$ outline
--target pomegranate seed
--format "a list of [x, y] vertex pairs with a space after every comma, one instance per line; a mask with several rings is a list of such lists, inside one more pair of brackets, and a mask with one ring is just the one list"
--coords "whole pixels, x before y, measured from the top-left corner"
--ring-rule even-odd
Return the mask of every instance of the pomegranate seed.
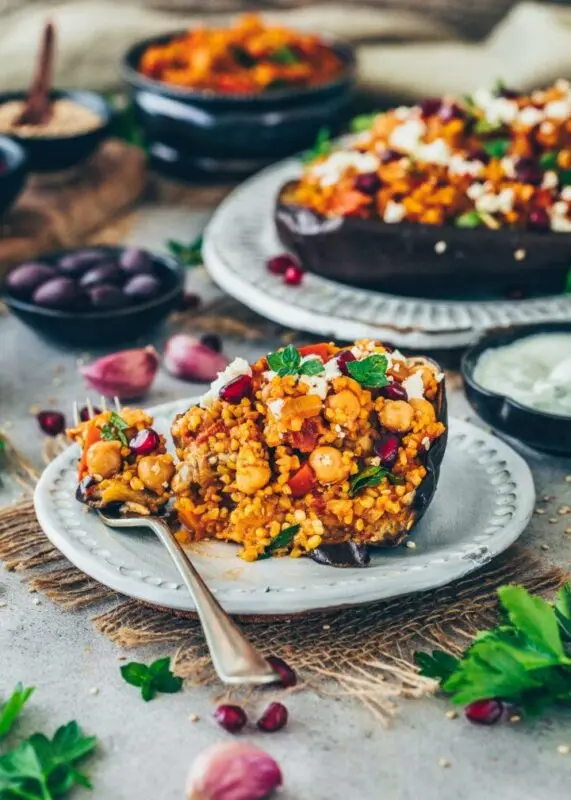
[[447, 123], [455, 119], [463, 119], [465, 115], [464, 111], [459, 106], [454, 103], [446, 104], [441, 106], [439, 114], [440, 118], [442, 122]]
[[480, 148], [472, 148], [467, 152], [466, 157], [467, 160], [476, 160], [481, 162], [485, 164], [489, 163], [490, 157], [488, 153], [484, 150]]
[[336, 359], [338, 363], [339, 368], [342, 373], [347, 376], [349, 373], [347, 366], [348, 362], [351, 362], [357, 360], [353, 353], [349, 350], [343, 350], [337, 354]]
[[475, 701], [465, 707], [465, 715], [469, 721], [477, 724], [488, 725], [495, 724], [500, 718], [504, 710], [504, 705], [501, 700], [493, 699]]
[[532, 209], [529, 216], [528, 225], [530, 229], [540, 232], [544, 232], [550, 230], [550, 219], [546, 210], [542, 208]]
[[204, 334], [200, 339], [201, 343], [205, 346], [214, 351], [218, 353], [222, 352], [223, 346], [222, 340], [220, 336], [214, 333]]
[[402, 385], [395, 381], [384, 387], [380, 389], [380, 394], [384, 397], [391, 400], [401, 400], [408, 401], [408, 396], [407, 392]]
[[140, 430], [129, 443], [129, 447], [135, 455], [147, 455], [157, 450], [160, 445], [160, 438], [158, 433], [153, 428]]
[[[88, 421], [90, 418], [90, 414], [89, 409], [85, 406], [80, 410], [79, 415], [81, 421], [84, 422]], [[97, 415], [101, 413], [101, 409], [97, 408], [98, 407], [93, 407], [93, 415]]]
[[442, 105], [442, 101], [441, 98], [433, 97], [429, 97], [423, 99], [420, 103], [421, 112], [423, 117], [428, 117], [433, 115], [437, 113], [440, 109]]
[[252, 378], [248, 375], [242, 375], [233, 379], [220, 390], [219, 395], [221, 399], [232, 404], [238, 404], [244, 398], [250, 396], [252, 389]]
[[288, 718], [288, 712], [286, 707], [282, 704], [278, 702], [272, 702], [267, 708], [257, 722], [257, 727], [264, 732], [275, 732], [283, 728], [287, 724]]
[[61, 412], [49, 410], [51, 411], [40, 411], [37, 415], [37, 420], [42, 431], [49, 436], [56, 436], [61, 433], [62, 433], [65, 428], [65, 417]]
[[244, 727], [247, 721], [247, 716], [244, 710], [239, 706], [227, 704], [218, 706], [214, 712], [214, 716], [219, 725], [231, 733], [237, 733]]
[[297, 681], [297, 677], [295, 671], [284, 661], [280, 657], [270, 656], [266, 659], [280, 678], [275, 681], [285, 687], [290, 687], [296, 685]]
[[298, 267], [298, 265], [294, 258], [288, 254], [282, 254], [269, 259], [266, 263], [268, 271], [277, 275], [283, 275], [289, 267]]
[[531, 158], [520, 158], [515, 165], [515, 171], [517, 180], [523, 183], [535, 185], [537, 186], [541, 184], [543, 179], [543, 172], [535, 159]]
[[377, 192], [381, 185], [381, 181], [375, 172], [363, 173], [356, 176], [354, 183], [355, 190], [365, 194], [373, 194]]
[[392, 162], [392, 161], [399, 160], [404, 157], [402, 153], [398, 151], [391, 148], [387, 148], [381, 153], [379, 157], [380, 163], [385, 164]]
[[395, 434], [388, 434], [375, 443], [375, 453], [380, 458], [382, 466], [389, 469], [393, 467], [398, 457], [399, 439]]
[[300, 266], [296, 265], [290, 265], [286, 270], [283, 276], [283, 280], [286, 285], [295, 286], [300, 285], [303, 279], [303, 271]]

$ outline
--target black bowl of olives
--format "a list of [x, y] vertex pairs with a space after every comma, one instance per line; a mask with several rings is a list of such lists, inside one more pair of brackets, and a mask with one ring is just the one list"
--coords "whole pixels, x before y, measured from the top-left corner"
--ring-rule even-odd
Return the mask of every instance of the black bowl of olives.
[[47, 337], [65, 343], [80, 346], [107, 345], [135, 339], [164, 320], [169, 313], [181, 305], [184, 281], [182, 268], [173, 258], [132, 247], [92, 247], [57, 252], [32, 262], [26, 262], [15, 267], [9, 272], [3, 285], [2, 298], [7, 306], [25, 323]]

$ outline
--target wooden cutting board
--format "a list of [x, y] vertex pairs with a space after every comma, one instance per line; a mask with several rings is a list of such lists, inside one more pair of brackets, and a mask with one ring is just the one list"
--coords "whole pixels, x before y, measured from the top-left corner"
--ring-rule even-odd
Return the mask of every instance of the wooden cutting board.
[[117, 140], [108, 140], [92, 158], [72, 173], [54, 176], [30, 177], [25, 189], [14, 205], [0, 221], [0, 278], [13, 263], [34, 258], [49, 251], [82, 245], [94, 233], [117, 219], [142, 195], [145, 185], [146, 172], [145, 155], [140, 149]]

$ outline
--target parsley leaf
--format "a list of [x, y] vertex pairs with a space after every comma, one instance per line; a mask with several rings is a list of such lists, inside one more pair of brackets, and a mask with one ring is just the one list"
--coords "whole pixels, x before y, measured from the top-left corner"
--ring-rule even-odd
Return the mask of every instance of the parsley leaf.
[[308, 163], [321, 156], [327, 155], [330, 152], [332, 145], [330, 138], [330, 131], [328, 128], [322, 127], [318, 132], [315, 143], [312, 148], [303, 153], [302, 158], [303, 163]]
[[174, 240], [168, 240], [166, 244], [169, 251], [182, 266], [189, 267], [198, 266], [203, 264], [203, 256], [202, 254], [203, 240], [202, 234], [191, 243], [187, 244]]
[[359, 492], [366, 488], [377, 486], [386, 476], [391, 483], [404, 483], [403, 479], [398, 476], [393, 475], [389, 470], [383, 467], [374, 465], [370, 465], [360, 472], [350, 478], [350, 489], [349, 493], [352, 498]]
[[458, 217], [456, 218], [455, 223], [456, 226], [462, 228], [475, 228], [480, 226], [484, 223], [479, 213], [475, 210], [471, 210], [463, 213]]
[[375, 119], [379, 115], [380, 111], [375, 111], [368, 114], [359, 115], [353, 118], [350, 122], [350, 128], [351, 132], [358, 133], [368, 131], [371, 127]]
[[11, 695], [5, 703], [0, 706], [0, 738], [6, 736], [11, 729], [15, 721], [21, 712], [34, 691], [34, 687], [24, 688], [22, 684], [18, 683]]
[[172, 674], [170, 667], [170, 656], [155, 661], [149, 665], [133, 662], [123, 665], [120, 669], [121, 675], [126, 682], [141, 689], [141, 694], [145, 702], [152, 700], [158, 692], [165, 693], [176, 693], [182, 689], [183, 679]]
[[454, 672], [457, 668], [459, 662], [457, 658], [445, 652], [434, 650], [431, 655], [427, 653], [419, 652], [415, 654], [415, 661], [420, 670], [421, 674], [426, 677], [433, 678], [443, 681], [448, 679]]
[[487, 154], [492, 158], [502, 159], [507, 153], [510, 146], [510, 140], [506, 139], [498, 138], [482, 142], [482, 147]]
[[299, 368], [299, 374], [304, 375], [311, 376], [316, 375], [324, 371], [324, 366], [322, 362], [318, 359], [312, 359], [302, 363]]
[[76, 784], [91, 789], [91, 784], [87, 776], [77, 770], [76, 763], [90, 753], [96, 746], [96, 737], [86, 737], [74, 720], [58, 729], [51, 740], [43, 734], [36, 733], [0, 758], [0, 797], [8, 800], [12, 798], [25, 798], [25, 800], [53, 800], [65, 794]]
[[283, 349], [270, 354], [267, 357], [268, 364], [271, 370], [275, 372], [281, 377], [288, 375], [297, 375], [301, 364], [301, 355], [293, 345], [289, 345]]
[[279, 549], [287, 546], [290, 544], [300, 528], [300, 524], [296, 524], [282, 530], [266, 547], [263, 553], [259, 555], [257, 560], [264, 560], [271, 557], [272, 554]]
[[119, 440], [123, 446], [129, 446], [124, 432], [129, 426], [120, 416], [120, 415], [113, 411], [108, 422], [101, 429], [101, 438], [105, 440]]
[[346, 364], [349, 374], [359, 383], [364, 387], [375, 388], [381, 388], [388, 385], [390, 382], [386, 376], [386, 372], [388, 365], [387, 358], [382, 354], [374, 353], [359, 361], [350, 361]]
[[300, 59], [294, 50], [287, 46], [283, 46], [276, 50], [269, 56], [269, 60], [277, 64], [288, 66], [300, 63]]

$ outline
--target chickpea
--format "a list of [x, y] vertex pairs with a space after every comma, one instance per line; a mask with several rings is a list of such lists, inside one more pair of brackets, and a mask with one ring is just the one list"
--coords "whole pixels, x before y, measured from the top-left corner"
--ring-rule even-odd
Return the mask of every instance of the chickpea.
[[434, 422], [436, 419], [436, 413], [432, 403], [423, 398], [412, 398], [409, 402], [414, 409], [414, 413], [417, 418], [424, 417], [426, 418], [427, 422]]
[[315, 449], [309, 457], [309, 463], [315, 474], [318, 481], [324, 484], [329, 484], [339, 482], [344, 480], [348, 477], [350, 469], [349, 465], [343, 462], [340, 451], [333, 447], [327, 446], [322, 446]]
[[120, 471], [122, 462], [121, 453], [121, 442], [113, 440], [101, 440], [91, 445], [88, 449], [86, 455], [87, 470], [91, 476], [98, 475], [105, 479], [110, 477]]
[[244, 446], [239, 450], [236, 463], [236, 476], [235, 480], [237, 489], [246, 494], [253, 494], [267, 485], [271, 478], [271, 469], [265, 457], [261, 447], [253, 449], [253, 446]]
[[347, 421], [355, 421], [359, 416], [361, 407], [358, 399], [354, 393], [347, 389], [345, 389], [328, 397], [326, 405], [334, 412], [340, 412], [339, 416], [343, 418]]
[[158, 494], [164, 493], [164, 482], [169, 483], [175, 473], [175, 468], [170, 455], [166, 454], [152, 455], [143, 457], [139, 462], [137, 468], [138, 476], [146, 488]]
[[414, 410], [411, 404], [405, 401], [399, 400], [392, 401], [387, 399], [379, 413], [379, 419], [383, 427], [391, 431], [401, 433], [405, 433], [412, 427], [414, 416]]

